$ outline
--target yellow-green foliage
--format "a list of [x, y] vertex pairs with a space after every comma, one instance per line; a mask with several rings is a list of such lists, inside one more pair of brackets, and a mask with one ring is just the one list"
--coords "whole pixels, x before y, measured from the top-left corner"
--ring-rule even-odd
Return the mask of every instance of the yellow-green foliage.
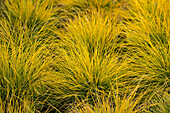
[[147, 112], [146, 107], [148, 106], [146, 106], [150, 101], [152, 98], [152, 97], [154, 94], [147, 96], [147, 100], [146, 98], [143, 103], [140, 103], [140, 102], [144, 96], [146, 96], [148, 91], [145, 91], [141, 93], [137, 96], [136, 97], [137, 93], [136, 92], [138, 88], [138, 84], [136, 87], [130, 94], [124, 93], [122, 97], [122, 95], [119, 95], [119, 90], [118, 88], [113, 90], [113, 92], [109, 92], [109, 95], [102, 95], [97, 97], [97, 99], [93, 99], [94, 105], [90, 104], [87, 100], [80, 100], [76, 103], [70, 106], [72, 107], [70, 109], [69, 107], [70, 113], [132, 113], [145, 112], [143, 111]]
[[[5, 100], [5, 101], [0, 98], [0, 109], [1, 113], [35, 113], [34, 103], [33, 101], [29, 101], [31, 100], [27, 98], [29, 97], [25, 97], [19, 101], [17, 99], [14, 101], [12, 101], [12, 99], [16, 98], [14, 97], [12, 97], [11, 100], [9, 100]], [[32, 96], [34, 95], [29, 95]]]
[[[80, 14], [85, 12], [90, 12], [96, 10], [99, 12], [102, 12], [102, 15], [106, 15], [110, 14], [111, 15], [115, 15], [113, 16], [117, 15], [123, 4], [124, 3], [119, 1], [121, 0], [55, 0], [54, 5], [59, 7], [60, 10], [58, 10], [58, 14], [63, 16], [63, 15], [66, 16], [66, 15], [70, 17], [74, 18], [75, 14], [76, 16], [78, 12], [80, 16]], [[65, 16], [64, 19], [61, 20], [64, 20], [67, 18]], [[122, 0], [123, 1], [125, 0]]]
[[122, 113], [159, 112], [170, 113], [170, 108], [169, 91], [170, 83], [169, 79], [170, 75], [170, 9], [170, 0], [4, 0], [0, 2], [0, 113], [17, 113], [50, 112], [92, 113]]
[[145, 77], [146, 81], [144, 86], [151, 84], [147, 87], [151, 87], [157, 85], [162, 86], [162, 88], [169, 87], [170, 65], [170, 29], [169, 24], [170, 26], [170, 9], [169, 7], [170, 1], [166, 0], [149, 0], [143, 1], [134, 0], [130, 1], [131, 8], [130, 10], [126, 12], [125, 17], [126, 21], [124, 27], [125, 25], [125, 33], [127, 37], [127, 40], [132, 47], [133, 51], [132, 50], [134, 58], [135, 57], [131, 68], [132, 68], [142, 76], [143, 74]]
[[12, 105], [16, 106], [13, 102], [20, 100], [19, 102], [26, 98], [30, 99], [34, 96], [38, 95], [42, 92], [38, 89], [41, 87], [37, 84], [40, 84], [40, 78], [42, 78], [46, 73], [48, 65], [49, 64], [45, 57], [44, 58], [45, 52], [45, 48], [46, 44], [42, 44], [42, 42], [35, 42], [27, 41], [29, 37], [26, 36], [22, 34], [18, 34], [22, 36], [19, 36], [20, 39], [18, 40], [19, 44], [18, 43], [16, 44], [13, 40], [9, 38], [8, 40], [10, 40], [8, 42], [4, 41], [3, 38], [7, 38], [9, 37], [4, 37], [2, 36], [0, 40], [1, 44], [0, 45], [0, 75], [1, 83], [0, 87], [1, 97], [3, 101], [5, 99], [7, 105], [7, 107], [9, 103], [13, 103]]
[[[71, 20], [65, 24], [66, 28], [59, 31], [53, 31], [58, 35], [59, 39], [56, 40], [56, 44], [51, 46], [55, 46], [54, 50], [55, 54], [53, 57], [53, 65], [57, 71], [53, 73], [53, 77], [49, 77], [44, 79], [44, 83], [48, 85], [50, 90], [52, 90], [55, 95], [60, 95], [57, 97], [52, 97], [60, 99], [68, 97], [72, 97], [76, 95], [84, 98], [86, 96], [89, 94], [95, 95], [96, 92], [99, 92], [104, 89], [107, 93], [111, 90], [111, 86], [114, 86], [117, 79], [122, 79], [125, 75], [122, 71], [127, 61], [121, 62], [120, 59], [127, 56], [121, 56], [121, 53], [117, 51], [119, 51], [121, 45], [118, 42], [119, 40], [117, 36], [119, 35], [119, 26], [115, 18], [107, 16], [103, 18], [100, 13], [94, 12], [96, 14], [83, 15], [85, 16], [75, 18], [75, 20]], [[123, 86], [123, 81], [120, 80], [120, 86]]]
[[19, 43], [19, 39], [21, 35], [29, 37], [28, 40], [43, 40], [41, 39], [47, 37], [47, 29], [48, 29], [55, 25], [54, 23], [58, 23], [57, 22], [54, 16], [55, 13], [54, 12], [58, 9], [53, 10], [52, 8], [53, 5], [51, 1], [49, 0], [5, 0], [2, 4], [2, 5], [1, 9], [3, 13], [0, 14], [0, 30], [2, 31], [1, 34], [8, 38], [4, 38], [4, 41], [9, 41], [9, 39], [14, 41], [14, 43]]
[[56, 3], [60, 3], [61, 4], [66, 5], [71, 8], [71, 7], [73, 8], [77, 8], [81, 10], [88, 10], [86, 9], [94, 7], [98, 9], [103, 9], [107, 10], [113, 8], [118, 4], [116, 3], [120, 3], [120, 0], [55, 0]]
[[43, 96], [43, 91], [41, 85], [41, 78], [47, 75], [49, 65], [50, 61], [46, 57], [47, 52], [46, 49], [48, 40], [47, 37], [50, 38], [48, 29], [52, 27], [56, 22], [52, 16], [53, 16], [51, 3], [48, 1], [43, 1], [11, 0], [6, 0], [2, 3], [1, 10], [2, 12], [0, 18], [0, 81], [0, 89], [1, 107], [0, 112], [28, 112], [33, 111], [34, 105], [37, 108], [42, 105], [33, 102], [40, 97], [38, 96]]

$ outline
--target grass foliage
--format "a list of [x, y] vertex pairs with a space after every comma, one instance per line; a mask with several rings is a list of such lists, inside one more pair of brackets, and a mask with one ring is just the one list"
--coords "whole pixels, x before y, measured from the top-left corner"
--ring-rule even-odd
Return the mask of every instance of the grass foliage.
[[170, 89], [170, 25], [170, 0], [2, 0], [0, 3], [0, 113], [39, 113], [43, 112], [50, 113], [56, 112], [81, 113], [150, 113], [148, 112], [170, 113], [170, 102], [169, 97]]
[[[129, 2], [131, 3], [132, 10], [131, 8], [125, 15], [125, 24], [123, 28], [125, 28], [125, 32], [128, 43], [127, 44], [129, 49], [132, 49], [132, 53], [134, 58], [134, 63], [131, 64], [130, 68], [132, 68], [138, 73], [146, 79], [143, 86], [151, 88], [159, 87], [160, 89], [169, 90], [169, 85], [170, 85], [169, 81], [170, 73], [170, 51], [169, 24], [170, 21], [169, 14], [170, 9], [168, 7], [169, 1], [165, 0], [161, 1], [157, 0], [145, 0], [148, 2], [140, 1], [135, 1], [137, 0]], [[138, 7], [133, 9], [133, 7], [136, 7], [137, 5]]]

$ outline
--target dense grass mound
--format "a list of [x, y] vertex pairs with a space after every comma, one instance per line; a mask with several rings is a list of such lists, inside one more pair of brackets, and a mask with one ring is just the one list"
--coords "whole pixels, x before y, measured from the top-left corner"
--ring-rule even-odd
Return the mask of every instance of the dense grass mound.
[[170, 0], [77, 0], [2, 0], [0, 3], [0, 113], [39, 113], [43, 112], [52, 113], [56, 112], [80, 113], [134, 113], [151, 112], [170, 113], [170, 101], [169, 97], [170, 89], [170, 35]]

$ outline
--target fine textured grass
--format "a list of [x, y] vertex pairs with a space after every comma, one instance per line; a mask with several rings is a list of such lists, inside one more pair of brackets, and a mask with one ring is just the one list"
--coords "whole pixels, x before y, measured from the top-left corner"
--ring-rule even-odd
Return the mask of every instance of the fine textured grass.
[[[159, 1], [161, 0], [149, 0], [143, 1], [133, 0], [129, 2], [129, 3], [131, 7], [128, 11], [123, 12], [125, 21], [124, 22], [123, 28], [125, 31], [126, 37], [128, 44], [128, 48], [132, 50], [132, 55], [134, 58], [133, 62], [130, 64], [129, 69], [130, 70], [136, 74], [142, 77], [141, 89], [145, 88], [152, 89], [153, 89], [152, 93], [157, 92], [160, 88], [164, 92], [169, 92], [169, 87], [170, 83], [169, 79], [170, 75], [170, 39], [169, 35], [170, 31], [169, 27], [170, 23], [169, 12], [170, 11], [169, 6], [170, 2], [167, 0]], [[159, 93], [159, 97], [163, 98], [164, 93]], [[164, 106], [163, 100], [159, 98], [161, 102], [162, 106]], [[164, 109], [167, 109], [162, 107], [159, 109], [161, 109], [165, 112]], [[156, 107], [153, 109], [160, 111]]]
[[145, 109], [149, 106], [153, 104], [148, 104], [150, 100], [151, 100], [153, 95], [151, 95], [147, 96], [147, 99], [142, 103], [140, 103], [143, 97], [146, 96], [146, 95], [148, 91], [143, 92], [137, 96], [135, 95], [137, 94], [136, 92], [138, 88], [138, 86], [129, 94], [124, 93], [126, 94], [121, 95], [119, 95], [119, 89], [114, 89], [117, 91], [110, 92], [108, 97], [103, 95], [99, 96], [96, 100], [94, 98], [93, 101], [95, 104], [93, 105], [83, 100], [71, 106], [70, 113], [88, 113], [86, 112], [93, 113], [132, 113], [145, 112], [149, 112]]
[[0, 113], [28, 113], [41, 112], [52, 113], [56, 112], [85, 113], [147, 113], [153, 112], [164, 113], [170, 113], [169, 89], [170, 85], [170, 29], [170, 0], [4, 0], [0, 2]]
[[[40, 84], [40, 78], [41, 78], [46, 75], [45, 74], [49, 66], [47, 65], [49, 64], [45, 57], [44, 58], [45, 52], [45, 44], [42, 45], [42, 42], [35, 42], [25, 41], [25, 38], [30, 38], [26, 36], [21, 36], [19, 40], [19, 44], [16, 44], [14, 41], [9, 38], [10, 41], [8, 42], [3, 41], [3, 37], [1, 37], [0, 52], [0, 72], [1, 86], [0, 84], [1, 97], [3, 101], [6, 101], [7, 106], [6, 110], [8, 105], [9, 104], [13, 104], [15, 107], [15, 101], [20, 103], [21, 102], [28, 98], [28, 99], [35, 100], [41, 92], [40, 87], [38, 84]], [[4, 37], [7, 38], [9, 37]]]
[[[73, 99], [74, 96], [82, 97], [83, 98], [89, 95], [95, 95], [95, 93], [104, 90], [107, 92], [109, 92], [116, 81], [116, 76], [119, 76], [119, 78], [123, 78], [124, 74], [120, 75], [124, 67], [127, 62], [122, 62], [120, 60], [127, 56], [121, 56], [121, 52], [118, 52], [121, 47], [122, 46], [118, 43], [119, 39], [118, 37], [119, 33], [119, 27], [115, 18], [108, 19], [112, 17], [101, 17], [99, 13], [95, 12], [95, 14], [85, 15], [82, 17], [78, 17], [74, 20], [70, 20], [70, 22], [65, 24], [66, 28], [59, 31], [53, 31], [58, 35], [59, 39], [58, 38], [55, 45], [55, 56], [53, 56], [55, 71], [52, 78], [45, 78], [45, 84], [47, 83], [50, 89], [54, 94], [52, 95], [59, 95], [52, 98], [61, 99], [53, 104], [57, 103], [62, 104], [58, 101], [64, 101], [64, 98], [69, 98]], [[66, 103], [73, 100], [66, 100], [65, 105]], [[120, 82], [120, 86], [124, 84]]]
[[108, 11], [110, 10], [116, 6], [120, 3], [121, 3], [120, 0], [80, 0], [82, 1], [76, 0], [55, 0], [56, 3], [62, 4], [68, 7], [69, 8], [73, 8], [71, 9], [75, 8], [83, 11], [88, 9], [89, 8], [93, 8], [91, 7], [96, 8], [99, 10], [108, 10]]
[[37, 101], [43, 102], [45, 99], [37, 100], [43, 96], [43, 86], [41, 86], [41, 78], [43, 78], [49, 70], [49, 65], [50, 61], [46, 59], [47, 54], [46, 47], [49, 42], [47, 38], [51, 38], [50, 37], [48, 29], [51, 28], [56, 21], [52, 20], [54, 19], [52, 9], [51, 3], [48, 1], [35, 1], [9, 0], [5, 0], [1, 5], [1, 10], [2, 12], [0, 18], [0, 81], [0, 88], [1, 108], [1, 112], [32, 112], [36, 110], [40, 110], [39, 107], [43, 105]]
[[126, 18], [125, 25], [125, 33], [127, 37], [128, 44], [132, 50], [132, 53], [134, 57], [134, 60], [130, 67], [131, 68], [136, 72], [140, 74], [140, 76], [146, 76], [142, 79], [144, 79], [144, 83], [143, 87], [148, 87], [151, 89], [156, 87], [154, 86], [157, 86], [162, 89], [163, 88], [164, 90], [168, 90], [169, 86], [170, 68], [170, 42], [169, 33], [170, 29], [169, 28], [170, 22], [169, 13], [170, 9], [168, 7], [170, 2], [166, 0], [161, 1], [157, 0], [145, 0], [148, 2], [140, 1], [131, 1], [131, 8], [126, 15], [125, 20]]

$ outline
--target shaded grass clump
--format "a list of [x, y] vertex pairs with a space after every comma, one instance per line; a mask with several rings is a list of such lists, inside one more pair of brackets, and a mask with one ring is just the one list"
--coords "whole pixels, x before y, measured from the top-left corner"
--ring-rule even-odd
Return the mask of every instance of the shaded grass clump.
[[[53, 2], [52, 2], [49, 0], [5, 0], [1, 5], [0, 10], [1, 8], [2, 12], [0, 15], [0, 26], [1, 34], [9, 38], [15, 42], [16, 43], [20, 42], [19, 41], [18, 37], [19, 38], [21, 34], [28, 35], [26, 36], [30, 38], [27, 40], [33, 40], [31, 41], [39, 40], [43, 41], [42, 40], [47, 38], [51, 33], [49, 33], [48, 29], [52, 28], [53, 26], [57, 26], [58, 22], [58, 19], [54, 17], [55, 13], [57, 9], [53, 9]], [[8, 39], [4, 39], [4, 41], [9, 41]]]
[[93, 7], [94, 8], [98, 9], [99, 10], [103, 10], [110, 11], [112, 10], [121, 4], [122, 1], [118, 0], [80, 0], [82, 1], [76, 0], [55, 0], [55, 3], [58, 4], [65, 6], [69, 9], [74, 9], [82, 11], [84, 11], [88, 10], [88, 9]]

